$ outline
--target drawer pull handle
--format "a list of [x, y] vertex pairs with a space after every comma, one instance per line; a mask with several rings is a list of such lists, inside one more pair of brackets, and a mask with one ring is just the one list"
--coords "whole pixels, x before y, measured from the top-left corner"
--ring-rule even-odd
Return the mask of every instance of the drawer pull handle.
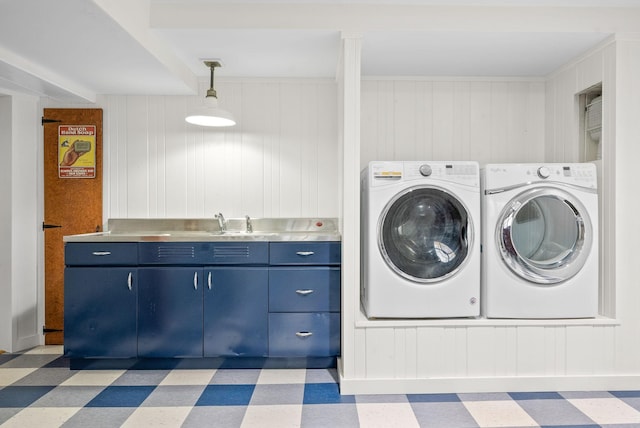
[[109, 251], [96, 251], [92, 252], [92, 255], [97, 256], [106, 256], [111, 255], [111, 252]]
[[128, 275], [127, 281], [127, 285], [130, 292], [132, 289], [132, 272], [129, 272]]
[[313, 334], [312, 332], [304, 331], [300, 332], [296, 332], [295, 335], [301, 338], [306, 338], [312, 336]]
[[295, 291], [295, 292], [300, 295], [305, 296], [313, 293], [315, 291], [312, 289], [299, 289]]
[[295, 253], [300, 256], [305, 256], [303, 257], [314, 255], [314, 252], [312, 251], [299, 251]]
[[196, 290], [199, 288], [197, 288], [198, 278], [198, 273], [196, 272], [195, 271], [194, 276], [193, 283], [195, 291]]

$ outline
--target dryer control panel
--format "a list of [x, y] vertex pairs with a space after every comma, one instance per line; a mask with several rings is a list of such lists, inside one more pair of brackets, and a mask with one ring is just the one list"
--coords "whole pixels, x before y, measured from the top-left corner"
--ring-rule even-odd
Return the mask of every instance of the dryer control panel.
[[595, 165], [591, 163], [568, 163], [566, 164], [554, 163], [548, 164], [487, 164], [485, 168], [485, 188], [490, 189], [501, 188], [520, 184], [549, 182], [553, 182], [573, 185], [582, 187], [595, 189], [597, 186], [597, 174]]

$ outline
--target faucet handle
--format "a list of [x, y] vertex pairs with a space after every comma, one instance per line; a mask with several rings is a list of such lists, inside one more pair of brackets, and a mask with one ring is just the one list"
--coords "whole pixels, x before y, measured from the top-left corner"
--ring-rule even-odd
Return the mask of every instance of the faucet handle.
[[245, 216], [246, 222], [246, 232], [248, 233], [252, 233], [253, 231], [251, 220], [250, 216], [248, 215]]
[[222, 213], [220, 212], [216, 214], [215, 213], [214, 218], [218, 220], [219, 227], [222, 232], [226, 231], [226, 221]]

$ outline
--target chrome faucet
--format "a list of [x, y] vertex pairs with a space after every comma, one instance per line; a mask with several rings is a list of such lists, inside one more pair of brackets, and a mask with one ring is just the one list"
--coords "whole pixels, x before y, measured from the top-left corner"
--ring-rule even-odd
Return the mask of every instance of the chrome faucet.
[[226, 231], [226, 221], [222, 213], [220, 212], [214, 216], [218, 221], [220, 231], [222, 231], [222, 232]]
[[251, 220], [249, 215], [247, 215], [245, 216], [246, 222], [246, 232], [248, 233], [252, 233], [253, 231]]

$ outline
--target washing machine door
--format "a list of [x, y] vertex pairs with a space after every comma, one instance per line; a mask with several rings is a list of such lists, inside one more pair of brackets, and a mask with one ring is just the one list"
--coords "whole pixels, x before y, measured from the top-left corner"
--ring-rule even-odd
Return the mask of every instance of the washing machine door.
[[473, 229], [472, 219], [463, 203], [450, 192], [436, 187], [416, 186], [397, 194], [385, 207], [378, 221], [378, 247], [387, 265], [399, 275], [414, 282], [423, 284], [441, 281], [456, 274], [466, 262], [472, 245]]
[[571, 194], [560, 189], [548, 187], [531, 189], [521, 193], [510, 201], [500, 215], [495, 237], [502, 259], [511, 271], [520, 277], [535, 284], [550, 285], [558, 284], [576, 275], [583, 267], [591, 250], [593, 237], [591, 220], [583, 204]]

